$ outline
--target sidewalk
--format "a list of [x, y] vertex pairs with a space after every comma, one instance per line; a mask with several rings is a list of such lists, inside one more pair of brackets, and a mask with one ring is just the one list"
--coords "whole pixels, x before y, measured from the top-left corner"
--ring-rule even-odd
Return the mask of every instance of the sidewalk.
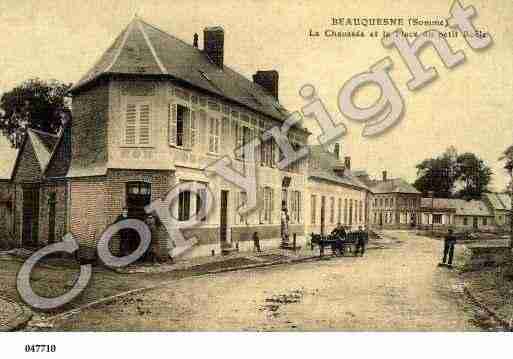
[[32, 313], [22, 306], [14, 301], [4, 297], [0, 297], [0, 332], [12, 331], [17, 329], [26, 324], [32, 317]]
[[[123, 274], [146, 273], [164, 273], [178, 271], [189, 271], [201, 273], [214, 273], [233, 270], [254, 268], [264, 266], [305, 261], [319, 258], [320, 254], [318, 246], [314, 246], [313, 251], [308, 244], [296, 250], [291, 250], [278, 248], [262, 250], [260, 253], [254, 252], [237, 252], [227, 255], [219, 255], [207, 257], [202, 257], [179, 260], [175, 263], [153, 264], [137, 264], [122, 268], [113, 268], [114, 271]], [[381, 237], [383, 238], [373, 239], [368, 244], [367, 249], [381, 249], [386, 247], [387, 245], [395, 243], [395, 239], [389, 237]], [[327, 248], [324, 255], [325, 258], [331, 258], [331, 250]]]

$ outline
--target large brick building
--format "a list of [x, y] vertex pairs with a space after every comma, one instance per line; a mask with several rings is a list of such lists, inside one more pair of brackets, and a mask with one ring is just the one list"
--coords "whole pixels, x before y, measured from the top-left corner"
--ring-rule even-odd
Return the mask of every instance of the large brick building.
[[[278, 243], [280, 235], [280, 212], [287, 206], [290, 213], [290, 231], [303, 237], [305, 216], [303, 209], [306, 163], [298, 163], [285, 170], [278, 169], [279, 152], [275, 141], [268, 141], [257, 150], [260, 209], [248, 215], [240, 217], [238, 209], [247, 196], [239, 188], [217, 176], [205, 176], [204, 166], [224, 156], [230, 156], [236, 169], [243, 170], [245, 156], [234, 150], [274, 125], [279, 127], [290, 114], [280, 105], [278, 98], [278, 73], [274, 71], [258, 71], [251, 81], [224, 65], [224, 31], [221, 27], [205, 28], [203, 49], [199, 50], [197, 34], [191, 45], [170, 35], [135, 17], [93, 67], [72, 89], [72, 121], [67, 123], [58, 136], [30, 130], [20, 150], [13, 178], [16, 201], [15, 237], [23, 246], [40, 246], [60, 239], [64, 233], [71, 232], [80, 244], [80, 256], [90, 259], [94, 258], [96, 244], [103, 231], [114, 222], [125, 206], [133, 217], [142, 216], [146, 204], [164, 197], [175, 184], [192, 181], [211, 189], [216, 204], [200, 226], [189, 231], [201, 240], [189, 255], [204, 255], [237, 244], [244, 250], [253, 232], [258, 231], [263, 242]], [[184, 193], [171, 209], [175, 217], [185, 221], [196, 213], [199, 201], [194, 194]], [[153, 242], [160, 256], [166, 256], [169, 251], [166, 231], [163, 226]], [[289, 131], [290, 140], [297, 145], [306, 145], [309, 132], [298, 125]]]
[[401, 178], [388, 178], [387, 171], [383, 171], [382, 178], [378, 180], [372, 180], [364, 171], [360, 171], [354, 174], [361, 182], [365, 183], [372, 193], [372, 199], [370, 203], [369, 216], [369, 225], [375, 228], [382, 229], [408, 229], [416, 226], [419, 220], [421, 201], [421, 193], [405, 180]]

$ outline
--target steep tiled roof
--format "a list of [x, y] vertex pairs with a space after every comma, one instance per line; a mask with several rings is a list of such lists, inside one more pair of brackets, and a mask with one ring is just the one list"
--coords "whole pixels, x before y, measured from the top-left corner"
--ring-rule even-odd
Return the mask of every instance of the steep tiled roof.
[[50, 160], [50, 159], [56, 144], [58, 140], [58, 136], [48, 133], [31, 129], [28, 129], [27, 133], [31, 142], [42, 170], [44, 172]]
[[506, 193], [486, 193], [484, 196], [486, 197], [493, 208], [495, 210], [508, 210], [508, 212], [511, 208], [511, 197]]
[[70, 91], [74, 92], [103, 75], [113, 74], [162, 76], [184, 81], [195, 87], [223, 97], [261, 113], [282, 121], [288, 117], [288, 112], [281, 106], [279, 102], [264, 89], [226, 66], [221, 68], [211, 62], [205, 53], [197, 48], [167, 33], [162, 31], [136, 17], [116, 39], [109, 49], [105, 52], [93, 67]]
[[[493, 216], [489, 209], [487, 205], [481, 200], [471, 200], [457, 199], [435, 198], [434, 203], [435, 208], [437, 209], [454, 211], [456, 215], [465, 216]], [[432, 207], [431, 198], [422, 198], [421, 203], [421, 207], [426, 209], [430, 209]]]
[[381, 180], [377, 181], [373, 181], [370, 183], [371, 191], [378, 194], [383, 193], [396, 193], [415, 194], [419, 194], [421, 193], [410, 184], [404, 180], [400, 178], [394, 179], [388, 179], [385, 181]]
[[317, 165], [309, 167], [309, 177], [311, 178], [324, 180], [348, 186], [359, 188], [364, 190], [368, 190], [367, 186], [358, 179], [351, 171], [347, 170], [345, 171], [343, 176], [336, 174], [333, 170], [337, 161], [335, 154], [325, 151], [322, 146], [310, 146], [310, 163], [314, 163]]

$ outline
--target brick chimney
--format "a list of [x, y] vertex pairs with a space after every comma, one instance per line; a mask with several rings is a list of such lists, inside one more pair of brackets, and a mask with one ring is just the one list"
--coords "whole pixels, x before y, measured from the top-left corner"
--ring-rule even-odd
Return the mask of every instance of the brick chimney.
[[268, 92], [278, 101], [279, 73], [275, 70], [267, 70], [265, 71], [257, 71], [253, 76], [253, 82], [263, 87]]
[[382, 173], [382, 177], [383, 181], [387, 181], [387, 171], [383, 171]]
[[218, 66], [218, 67], [223, 68], [224, 58], [224, 32], [223, 28], [219, 26], [213, 27], [208, 27], [204, 29], [204, 47], [203, 49], [212, 62]]
[[344, 156], [344, 163], [345, 167], [347, 170], [351, 170], [351, 158], [350, 156], [346, 156], [345, 158]]

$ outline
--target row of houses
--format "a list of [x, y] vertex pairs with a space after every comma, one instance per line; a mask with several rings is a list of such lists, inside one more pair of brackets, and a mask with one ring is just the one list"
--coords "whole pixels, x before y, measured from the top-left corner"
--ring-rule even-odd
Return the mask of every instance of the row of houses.
[[[224, 30], [220, 27], [204, 28], [203, 49], [199, 49], [199, 37], [195, 33], [192, 44], [184, 42], [136, 17], [121, 33], [93, 67], [71, 90], [72, 114], [62, 113], [62, 128], [57, 135], [28, 129], [11, 170], [0, 183], [0, 206], [7, 213], [0, 218], [0, 229], [18, 246], [36, 248], [58, 241], [69, 231], [79, 241], [81, 258], [94, 260], [98, 240], [107, 227], [116, 221], [123, 209], [127, 207], [130, 217], [143, 218], [146, 205], [165, 196], [176, 184], [193, 182], [210, 190], [214, 196], [213, 210], [203, 217], [201, 225], [186, 230], [186, 237], [195, 236], [200, 241], [183, 256], [201, 256], [236, 248], [250, 250], [252, 234], [258, 232], [264, 246], [280, 245], [283, 230], [282, 219], [288, 218], [288, 231], [301, 244], [311, 232], [328, 233], [339, 223], [353, 229], [365, 225], [382, 228], [406, 228], [422, 224], [423, 201], [419, 192], [404, 180], [387, 178], [387, 172], [380, 180], [371, 179], [366, 171], [353, 171], [350, 156], [341, 156], [340, 144], [335, 144], [329, 149], [312, 145], [309, 157], [283, 169], [277, 167], [281, 154], [273, 139], [263, 143], [256, 152], [259, 207], [257, 211], [241, 216], [238, 210], [248, 195], [232, 183], [219, 176], [212, 176], [204, 170], [207, 165], [223, 157], [229, 157], [236, 170], [243, 172], [246, 161], [239, 148], [272, 127], [281, 126], [290, 114], [279, 102], [279, 74], [276, 70], [257, 71], [251, 81], [224, 64]], [[196, 214], [201, 206], [201, 198], [189, 192], [183, 192], [170, 208], [174, 217], [184, 222]], [[167, 231], [161, 225], [152, 245], [158, 256], [167, 257], [171, 249]], [[293, 146], [307, 146], [310, 132], [300, 124], [289, 130], [288, 137]], [[120, 238], [116, 237], [112, 249], [117, 254], [120, 249]]]

